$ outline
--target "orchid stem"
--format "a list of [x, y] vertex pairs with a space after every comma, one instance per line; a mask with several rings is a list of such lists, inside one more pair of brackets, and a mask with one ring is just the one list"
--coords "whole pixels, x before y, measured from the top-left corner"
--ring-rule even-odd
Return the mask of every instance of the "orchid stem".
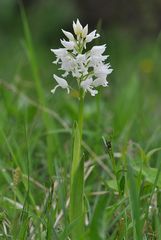
[[71, 239], [74, 240], [83, 240], [84, 238], [84, 199], [83, 201], [84, 193], [84, 160], [81, 154], [82, 137], [83, 123], [83, 118], [84, 98], [83, 93], [81, 90], [80, 92], [79, 107], [78, 118], [74, 131], [74, 136], [73, 153], [73, 157], [71, 173], [71, 177], [70, 198], [70, 223], [72, 224]]

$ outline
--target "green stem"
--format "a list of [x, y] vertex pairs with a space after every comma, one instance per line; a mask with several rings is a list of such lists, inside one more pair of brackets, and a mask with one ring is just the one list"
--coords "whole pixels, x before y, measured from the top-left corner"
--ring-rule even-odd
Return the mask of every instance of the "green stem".
[[70, 222], [72, 226], [71, 229], [71, 234], [72, 240], [80, 240], [84, 239], [84, 203], [83, 199], [84, 191], [84, 160], [81, 155], [82, 136], [83, 122], [83, 113], [84, 99], [83, 92], [80, 92], [79, 109], [78, 115], [78, 119], [74, 130], [74, 137], [73, 152], [73, 156], [71, 174], [70, 198]]
[[83, 114], [84, 104], [84, 100], [83, 93], [81, 93], [80, 96], [79, 106], [78, 119], [78, 124], [80, 136], [80, 140], [82, 141], [82, 137], [83, 123]]

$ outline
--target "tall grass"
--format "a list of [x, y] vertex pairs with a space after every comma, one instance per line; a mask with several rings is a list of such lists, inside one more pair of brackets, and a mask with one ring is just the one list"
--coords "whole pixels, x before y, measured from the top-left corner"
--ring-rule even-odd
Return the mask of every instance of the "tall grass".
[[[21, 17], [23, 26], [25, 43], [25, 48], [31, 67], [33, 78], [33, 80], [35, 84], [35, 89], [37, 93], [38, 100], [42, 107], [46, 107], [47, 106], [45, 96], [44, 94], [42, 80], [40, 76], [40, 69], [38, 65], [38, 59], [37, 59], [33, 45], [31, 33], [28, 24], [27, 18], [24, 10], [23, 5], [20, 5]], [[52, 177], [54, 171], [54, 151], [56, 150], [58, 142], [56, 138], [55, 139], [53, 135], [49, 134], [46, 135], [47, 147], [46, 151], [47, 153], [48, 171]], [[42, 116], [44, 125], [44, 126], [47, 132], [51, 130], [55, 129], [54, 120], [45, 112], [44, 111]]]

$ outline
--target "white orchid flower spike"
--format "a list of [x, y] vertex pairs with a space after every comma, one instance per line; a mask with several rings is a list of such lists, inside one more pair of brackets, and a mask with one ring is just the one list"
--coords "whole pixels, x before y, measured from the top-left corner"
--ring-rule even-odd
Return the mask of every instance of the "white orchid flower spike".
[[[98, 92], [95, 88], [102, 86], [104, 87], [108, 86], [107, 76], [113, 71], [109, 63], [105, 63], [105, 62], [109, 55], [103, 55], [106, 49], [106, 45], [101, 45], [93, 46], [90, 50], [86, 51], [86, 45], [92, 41], [100, 36], [95, 30], [89, 33], [88, 32], [88, 24], [84, 28], [78, 19], [75, 23], [73, 20], [73, 29], [74, 33], [69, 32], [64, 30], [62, 30], [66, 38], [66, 39], [61, 40], [62, 48], [56, 49], [50, 49], [56, 56], [56, 60], [52, 63], [60, 65], [59, 69], [64, 72], [61, 78], [54, 74], [54, 78], [58, 84], [55, 87], [52, 91], [53, 94], [58, 87], [64, 88], [62, 89], [67, 89], [67, 93], [69, 93], [71, 88], [73, 88], [72, 83], [72, 79], [77, 82], [78, 90], [82, 89], [84, 92], [84, 94], [88, 92], [94, 97]], [[63, 78], [71, 78], [71, 84], [69, 85], [67, 81]], [[76, 85], [73, 83], [74, 87]]]

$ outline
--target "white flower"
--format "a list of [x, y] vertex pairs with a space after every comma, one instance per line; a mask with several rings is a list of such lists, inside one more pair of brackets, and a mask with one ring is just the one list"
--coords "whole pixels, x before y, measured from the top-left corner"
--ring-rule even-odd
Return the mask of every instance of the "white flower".
[[64, 89], [68, 89], [67, 90], [68, 95], [70, 91], [69, 88], [69, 86], [66, 80], [62, 78], [61, 78], [54, 74], [53, 76], [56, 81], [58, 84], [58, 86], [57, 84], [53, 90], [52, 88], [51, 92], [54, 94], [57, 88], [60, 87]]
[[69, 41], [61, 40], [61, 44], [68, 50], [73, 50], [75, 45], [76, 44], [72, 41]]
[[96, 77], [101, 78], [106, 78], [106, 76], [110, 74], [112, 71], [112, 69], [108, 68], [111, 66], [107, 65], [103, 64], [104, 65], [101, 65], [95, 68], [94, 71]]
[[93, 91], [93, 89], [92, 82], [93, 84], [93, 80], [94, 79], [90, 78], [88, 79], [87, 79], [81, 82], [80, 86], [86, 91], [84, 92], [89, 91], [91, 95], [91, 96], [95, 96], [98, 92], [98, 91], [94, 89]]
[[52, 62], [54, 63], [58, 64], [56, 63], [60, 62], [58, 61], [64, 58], [67, 54], [67, 50], [64, 48], [61, 48], [57, 49], [51, 49], [51, 51], [55, 54], [57, 58], [56, 61]]
[[90, 60], [90, 64], [92, 67], [97, 66], [98, 66], [107, 59], [108, 56], [106, 54], [105, 56], [99, 55], [93, 55], [88, 59]]
[[91, 55], [97, 55], [95, 56], [99, 55], [102, 55], [104, 52], [106, 48], [106, 47], [105, 43], [104, 45], [100, 45], [92, 47], [91, 51]]
[[64, 34], [70, 41], [74, 41], [75, 40], [73, 34], [69, 32], [62, 29], [62, 30]]
[[73, 20], [73, 28], [74, 32], [76, 35], [80, 35], [82, 33], [83, 29], [83, 28], [78, 19], [77, 20], [76, 24]]
[[86, 42], [88, 43], [95, 39], [96, 38], [97, 38], [101, 35], [97, 34], [96, 35], [96, 30], [93, 31], [89, 34], [86, 36]]
[[101, 86], [105, 87], [108, 86], [108, 81], [107, 83], [106, 79], [100, 78], [98, 78], [94, 80], [92, 85], [95, 87]]
[[76, 24], [73, 20], [73, 29], [75, 34], [76, 34], [78, 40], [81, 35], [82, 38], [86, 38], [88, 33], [88, 23], [83, 29], [83, 27], [80, 23], [78, 19], [77, 20]]
[[68, 74], [71, 70], [71, 73], [74, 69], [76, 64], [75, 61], [75, 60], [71, 55], [67, 54], [62, 60], [61, 67], [60, 69], [68, 72]]
[[105, 87], [108, 86], [107, 77], [112, 71], [110, 64], [106, 62], [108, 55], [103, 55], [106, 49], [106, 45], [101, 45], [95, 46], [90, 49], [86, 52], [86, 45], [96, 38], [100, 36], [95, 30], [88, 34], [88, 24], [84, 28], [78, 19], [75, 23], [73, 20], [73, 26], [74, 34], [64, 30], [62, 30], [64, 34], [67, 38], [67, 40], [60, 40], [64, 48], [56, 49], [50, 49], [56, 56], [56, 61], [53, 62], [60, 65], [59, 69], [63, 71], [62, 78], [55, 75], [53, 76], [58, 84], [52, 91], [53, 94], [57, 88], [60, 87], [67, 90], [68, 94], [71, 87], [76, 86], [71, 80], [71, 86], [68, 85], [68, 82], [63, 78], [70, 76], [75, 80], [79, 91], [81, 87], [85, 92], [89, 92], [93, 97], [99, 92], [95, 88], [101, 86]]

